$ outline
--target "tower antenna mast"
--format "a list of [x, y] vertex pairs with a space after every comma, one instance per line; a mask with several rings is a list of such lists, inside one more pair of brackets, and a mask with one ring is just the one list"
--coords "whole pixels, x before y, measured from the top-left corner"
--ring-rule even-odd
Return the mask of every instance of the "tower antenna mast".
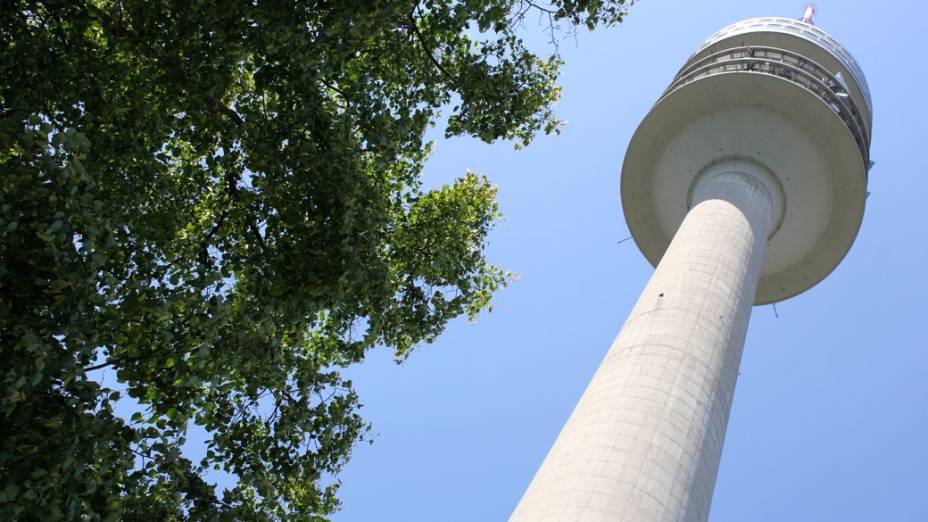
[[813, 4], [808, 4], [805, 9], [804, 13], [801, 19], [802, 22], [812, 25], [814, 25], [813, 17], [816, 12], [816, 6]]

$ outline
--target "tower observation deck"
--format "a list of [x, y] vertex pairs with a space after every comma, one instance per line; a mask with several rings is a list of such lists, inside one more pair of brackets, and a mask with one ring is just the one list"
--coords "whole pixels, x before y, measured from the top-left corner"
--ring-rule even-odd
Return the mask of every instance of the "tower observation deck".
[[639, 249], [656, 268], [629, 317], [514, 512], [511, 521], [703, 521], [707, 519], [752, 305], [780, 301], [805, 291], [826, 277], [844, 258], [856, 237], [864, 212], [872, 119], [870, 94], [863, 73], [851, 54], [835, 39], [811, 23], [784, 18], [754, 18], [724, 28], [699, 46], [640, 124], [629, 145], [622, 170], [621, 197], [626, 220]]

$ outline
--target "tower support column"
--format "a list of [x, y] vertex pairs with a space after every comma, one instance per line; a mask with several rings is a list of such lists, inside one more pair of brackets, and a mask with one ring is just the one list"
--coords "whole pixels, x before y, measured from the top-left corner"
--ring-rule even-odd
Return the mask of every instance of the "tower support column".
[[768, 239], [782, 212], [782, 197], [774, 177], [756, 163], [733, 160], [706, 169], [692, 187], [690, 209], [630, 315], [513, 514], [510, 521], [548, 521], [701, 522], [707, 519], [748, 324]]

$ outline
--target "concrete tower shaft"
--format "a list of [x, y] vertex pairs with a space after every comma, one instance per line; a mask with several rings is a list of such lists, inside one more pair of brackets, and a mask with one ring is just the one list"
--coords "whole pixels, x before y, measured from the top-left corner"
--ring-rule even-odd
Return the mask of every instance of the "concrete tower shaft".
[[854, 59], [832, 38], [813, 25], [788, 19], [764, 18], [739, 22], [710, 38], [693, 54], [639, 126], [629, 146], [622, 171], [622, 200], [626, 219], [636, 243], [656, 269], [622, 329], [513, 514], [511, 521], [705, 522], [708, 515], [752, 304], [780, 301], [812, 287], [834, 269], [852, 245], [864, 212], [872, 112], [866, 82]]
[[776, 188], [766, 186], [764, 171], [748, 162], [721, 164], [703, 176], [692, 194], [694, 204], [626, 322], [510, 520], [530, 522], [557, 521], [702, 521], [707, 517], [756, 284], [766, 249], [766, 239], [776, 223]]

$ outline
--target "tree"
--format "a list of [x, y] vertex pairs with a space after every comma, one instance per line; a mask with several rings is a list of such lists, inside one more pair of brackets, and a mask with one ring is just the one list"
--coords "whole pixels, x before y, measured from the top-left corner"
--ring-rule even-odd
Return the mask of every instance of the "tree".
[[[546, 5], [522, 0], [219, 2], [212, 0], [9, 0], [0, 17], [0, 214], [0, 387], [0, 519], [177, 519], [318, 520], [338, 508], [335, 476], [369, 428], [358, 413], [359, 399], [338, 370], [360, 361], [372, 346], [389, 346], [402, 361], [415, 346], [434, 341], [451, 318], [482, 312], [507, 276], [484, 258], [485, 237], [499, 215], [491, 183], [470, 172], [451, 185], [425, 191], [419, 178], [430, 149], [424, 131], [448, 110], [446, 133], [528, 144], [536, 133], [556, 131], [558, 58], [538, 58], [516, 35], [527, 16], [593, 28], [620, 22], [625, 11], [623, 0], [555, 0]], [[183, 451], [188, 430], [194, 423], [209, 433], [206, 455], [195, 461]], [[203, 476], [212, 467], [236, 476], [235, 487], [219, 495]], [[130, 418], [120, 418], [113, 406], [128, 395], [141, 406]]]

